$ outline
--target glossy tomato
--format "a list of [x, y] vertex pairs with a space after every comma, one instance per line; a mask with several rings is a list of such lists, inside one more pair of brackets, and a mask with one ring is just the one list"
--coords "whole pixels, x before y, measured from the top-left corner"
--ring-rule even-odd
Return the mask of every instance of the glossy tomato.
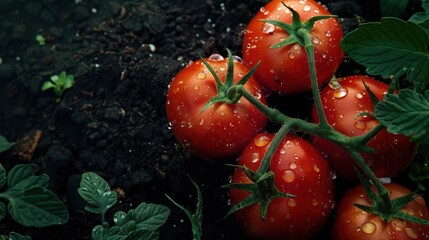
[[[338, 84], [331, 84], [323, 88], [320, 93], [324, 110], [327, 120], [332, 127], [338, 131], [348, 136], [359, 136], [364, 134], [371, 130], [379, 123], [375, 118], [368, 116], [361, 116], [357, 118], [358, 114], [365, 112], [373, 113], [374, 106], [362, 82], [363, 80], [375, 95], [381, 100], [388, 89], [388, 85], [367, 76], [359, 75], [351, 76], [337, 79]], [[361, 154], [366, 162], [378, 177], [395, 177], [400, 173], [408, 166], [415, 156], [417, 145], [409, 141], [409, 138], [403, 135], [389, 133], [386, 129], [383, 129], [373, 138], [367, 144], [376, 150], [374, 154], [362, 152]], [[348, 153], [338, 146], [331, 142], [321, 138], [313, 137], [313, 143], [326, 157], [329, 161], [333, 169], [343, 178], [358, 180], [354, 170], [357, 166]], [[315, 107], [313, 105], [312, 122], [317, 123], [319, 122]]]
[[[364, 211], [356, 207], [354, 204], [358, 204], [366, 206], [372, 205], [363, 188], [360, 184], [359, 186], [349, 189], [342, 198], [336, 210], [336, 215], [332, 231], [333, 240], [418, 240], [429, 239], [429, 226], [398, 219], [394, 219], [389, 222], [385, 222], [378, 216]], [[429, 221], [429, 213], [423, 197], [418, 197], [413, 201], [404, 206], [401, 211]], [[385, 185], [391, 199], [401, 197], [411, 193], [409, 189], [394, 183]]]
[[[280, 191], [294, 195], [295, 197], [288, 197], [276, 198], [269, 204], [265, 220], [261, 221], [259, 204], [254, 204], [235, 212], [235, 217], [246, 233], [253, 238], [274, 240], [279, 239], [298, 240], [310, 239], [321, 230], [326, 222], [334, 203], [333, 196], [333, 183], [329, 165], [317, 149], [304, 139], [293, 135], [287, 135], [282, 141], [271, 160], [270, 169], [275, 175], [275, 184]], [[273, 134], [264, 133], [257, 135], [254, 139], [244, 150], [239, 159], [239, 165], [245, 166], [253, 171], [257, 170], [273, 138]], [[231, 204], [234, 205], [246, 198], [250, 194], [244, 190], [230, 189], [230, 196]], [[250, 183], [250, 180], [239, 167], [234, 173], [231, 179], [232, 183]]]
[[[240, 99], [237, 104], [215, 103], [202, 112], [204, 105], [218, 93], [215, 79], [201, 60], [197, 60], [178, 73], [173, 79], [168, 91], [166, 111], [171, 128], [178, 141], [190, 150], [190, 152], [204, 159], [220, 159], [229, 158], [239, 153], [255, 135], [262, 131], [267, 123], [267, 119], [260, 111], [244, 98]], [[221, 81], [225, 81], [227, 69], [228, 58], [223, 58], [220, 54], [215, 54], [206, 59], [206, 60], [216, 72]], [[260, 86], [252, 76], [244, 86], [246, 89], [263, 103], [266, 104], [266, 100]], [[234, 81], [238, 82], [245, 74], [249, 72], [248, 68], [242, 63], [241, 59], [234, 57]]]
[[[332, 15], [325, 7], [313, 0], [272, 0], [265, 6], [261, 8], [248, 25], [244, 33], [242, 49], [244, 63], [249, 67], [253, 67], [257, 62], [261, 60], [260, 65], [256, 71], [255, 76], [260, 83], [266, 88], [273, 91], [289, 94], [301, 93], [311, 91], [311, 83], [307, 57], [305, 50], [302, 46], [295, 44], [277, 48], [270, 48], [290, 36], [282, 29], [269, 23], [262, 22], [261, 19], [279, 20], [288, 24], [292, 24], [292, 13], [281, 3], [283, 2], [288, 6], [298, 12], [303, 22], [314, 16], [325, 15]], [[315, 62], [319, 86], [329, 81], [336, 71], [342, 60], [343, 54], [340, 44], [343, 34], [341, 27], [335, 18], [321, 20], [316, 22], [311, 32], [310, 32], [314, 46]]]

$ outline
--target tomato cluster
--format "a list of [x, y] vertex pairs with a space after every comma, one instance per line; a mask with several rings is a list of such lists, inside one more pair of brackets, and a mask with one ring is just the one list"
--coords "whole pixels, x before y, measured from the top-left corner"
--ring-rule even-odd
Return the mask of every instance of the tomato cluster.
[[[405, 136], [388, 132], [373, 115], [376, 102], [383, 101], [383, 96], [390, 91], [389, 85], [367, 75], [356, 75], [339, 78], [334, 77], [344, 57], [340, 44], [343, 34], [338, 20], [331, 15], [325, 7], [313, 0], [273, 0], [260, 10], [245, 29], [242, 49], [243, 59], [229, 54], [227, 59], [217, 54], [193, 62], [175, 76], [169, 88], [167, 98], [167, 115], [174, 135], [191, 153], [203, 159], [224, 160], [238, 157], [238, 166], [231, 179], [229, 195], [232, 205], [239, 206], [233, 211], [237, 221], [252, 239], [313, 239], [324, 227], [330, 216], [335, 216], [332, 233], [333, 239], [339, 240], [370, 239], [429, 239], [429, 226], [397, 218], [394, 212], [402, 211], [418, 218], [429, 220], [429, 213], [422, 197], [409, 198], [410, 190], [396, 184], [376, 185], [375, 191], [359, 185], [345, 193], [337, 208], [334, 197], [334, 176], [356, 182], [365, 181], [360, 169], [364, 163], [376, 177], [395, 178], [405, 170], [415, 156], [417, 145]], [[299, 120], [282, 117], [266, 104], [269, 93], [294, 94], [313, 91], [315, 82], [321, 89], [319, 93], [321, 112], [315, 101], [309, 122], [301, 127]], [[280, 134], [267, 133], [266, 126], [268, 119], [290, 128]], [[400, 209], [390, 208], [384, 192], [386, 188], [394, 204], [402, 204]], [[360, 139], [363, 149], [348, 143], [351, 138]], [[394, 218], [386, 219], [377, 214], [378, 210], [388, 212]], [[364, 162], [359, 162], [350, 152], [356, 152]], [[307, 46], [309, 42], [313, 45], [311, 59]], [[311, 67], [315, 69], [316, 83], [312, 77]], [[376, 212], [369, 209], [370, 205], [375, 205]], [[269, 165], [264, 164], [268, 155]], [[297, 24], [296, 12], [300, 18]], [[307, 134], [299, 135], [300, 130]], [[249, 72], [255, 76], [247, 77]], [[365, 205], [360, 208], [354, 204]], [[369, 170], [361, 169], [365, 174]], [[367, 138], [368, 133], [375, 133]], [[331, 211], [336, 208], [336, 215]]]

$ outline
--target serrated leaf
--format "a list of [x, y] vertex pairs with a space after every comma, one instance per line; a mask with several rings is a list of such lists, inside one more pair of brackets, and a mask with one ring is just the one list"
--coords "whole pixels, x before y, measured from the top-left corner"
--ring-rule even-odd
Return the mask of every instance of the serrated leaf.
[[117, 201], [117, 193], [110, 190], [110, 187], [106, 181], [97, 174], [92, 172], [88, 172], [83, 174], [82, 173], [82, 177], [78, 191], [80, 195], [89, 205], [85, 207], [85, 210], [95, 213], [99, 213], [103, 214], [114, 205]]
[[137, 227], [141, 229], [148, 229], [154, 231], [158, 229], [163, 225], [164, 225], [167, 220], [170, 213], [170, 209], [166, 206], [148, 203], [141, 203], [135, 210]]
[[9, 201], [7, 207], [9, 213], [15, 221], [25, 226], [42, 227], [64, 224], [68, 221], [69, 217], [67, 209], [61, 200], [52, 192], [42, 187], [36, 186], [24, 191], [19, 194], [9, 194], [8, 190], [4, 194]]
[[413, 22], [417, 24], [421, 27], [427, 32], [425, 33], [429, 33], [429, 1], [425, 0], [423, 0], [422, 4], [423, 8], [426, 11], [422, 12], [416, 13], [409, 19], [409, 21]]
[[429, 56], [427, 48], [429, 44], [429, 38], [423, 29], [414, 23], [405, 21], [395, 18], [383, 18], [380, 23], [368, 23], [362, 24], [355, 30], [346, 35], [342, 40], [341, 45], [344, 51], [354, 60], [367, 68], [367, 73], [371, 75], [381, 75], [385, 78], [393, 76], [397, 77], [406, 73], [407, 78], [412, 81], [417, 91], [421, 92], [426, 88], [429, 82]]
[[409, 1], [410, 0], [380, 0], [381, 15], [384, 17], [390, 16], [393, 17], [397, 17], [401, 15], [401, 12], [402, 14], [408, 5]]
[[40, 187], [44, 188], [47, 187], [49, 179], [48, 175], [45, 174], [35, 175], [35, 171], [37, 166], [33, 164], [20, 164], [13, 167], [10, 171], [7, 176], [7, 183], [8, 187], [7, 192], [10, 193], [17, 192], [21, 192], [31, 187]]
[[411, 140], [420, 143], [429, 143], [429, 121], [426, 120], [429, 119], [429, 90], [425, 91], [424, 94], [418, 93], [408, 89], [401, 89], [398, 95], [394, 94], [386, 94], [383, 101], [375, 106], [375, 115], [378, 120], [387, 127], [388, 132], [403, 134], [411, 137]]
[[8, 150], [13, 146], [16, 144], [13, 142], [9, 142], [6, 137], [5, 137], [1, 135], [0, 136], [0, 153], [1, 153]]
[[22, 235], [18, 233], [14, 232], [10, 232], [9, 235], [9, 239], [12, 240], [31, 240], [31, 237]]

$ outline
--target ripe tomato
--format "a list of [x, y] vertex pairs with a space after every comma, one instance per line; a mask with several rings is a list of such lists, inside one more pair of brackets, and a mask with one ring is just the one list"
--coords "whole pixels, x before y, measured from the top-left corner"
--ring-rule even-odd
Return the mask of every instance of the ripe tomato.
[[[293, 135], [287, 135], [282, 141], [272, 158], [269, 169], [275, 174], [275, 184], [278, 190], [296, 196], [289, 198], [276, 198], [269, 204], [265, 220], [261, 221], [259, 204], [251, 205], [235, 212], [235, 216], [238, 222], [249, 236], [257, 238], [274, 240], [279, 239], [298, 240], [310, 239], [323, 228], [334, 204], [333, 195], [333, 183], [329, 165], [317, 149], [304, 139]], [[273, 138], [273, 134], [262, 133], [256, 136], [252, 142], [244, 149], [239, 159], [239, 165], [245, 166], [253, 171], [257, 170]], [[247, 197], [249, 193], [243, 190], [231, 189], [230, 195], [231, 204], [235, 205]], [[250, 179], [245, 174], [241, 168], [237, 168], [232, 176], [231, 183], [250, 183]]]
[[[166, 111], [171, 128], [178, 141], [190, 150], [190, 152], [204, 159], [220, 159], [229, 158], [239, 153], [255, 135], [262, 131], [267, 123], [267, 119], [260, 111], [244, 98], [240, 99], [237, 104], [215, 103], [202, 112], [203, 106], [218, 93], [215, 79], [208, 69], [200, 59], [190, 64], [176, 75], [173, 79], [168, 91]], [[223, 58], [220, 54], [215, 54], [206, 59], [222, 81], [225, 81], [227, 69], [228, 58]], [[266, 104], [266, 100], [263, 94], [260, 86], [252, 76], [244, 86], [246, 89], [263, 103]], [[249, 71], [239, 58], [234, 58], [234, 80], [236, 84]]]
[[[358, 114], [364, 112], [374, 113], [374, 106], [362, 82], [363, 80], [375, 95], [381, 100], [388, 89], [388, 85], [367, 76], [359, 75], [355, 75], [337, 79], [339, 86], [326, 86], [320, 92], [325, 114], [328, 122], [336, 130], [348, 136], [359, 136], [364, 134], [374, 128], [379, 122], [371, 116], [361, 116], [357, 118]], [[366, 162], [378, 177], [395, 177], [405, 169], [413, 159], [415, 155], [417, 146], [415, 143], [410, 142], [407, 136], [389, 133], [386, 129], [383, 129], [373, 138], [367, 144], [376, 150], [374, 154], [362, 152], [361, 154]], [[313, 137], [313, 144], [326, 156], [332, 167], [341, 177], [353, 180], [357, 180], [357, 176], [354, 170], [357, 165], [347, 152], [338, 146], [331, 142], [321, 138]], [[313, 105], [312, 122], [316, 123], [319, 122], [315, 107]]]
[[[290, 45], [278, 48], [270, 48], [289, 36], [284, 30], [269, 23], [262, 22], [261, 19], [278, 20], [290, 24], [292, 23], [292, 13], [281, 3], [283, 2], [288, 6], [298, 12], [303, 22], [314, 16], [325, 15], [333, 15], [324, 7], [313, 0], [272, 0], [265, 6], [261, 8], [248, 25], [244, 33], [242, 49], [244, 63], [250, 68], [254, 66], [261, 59], [261, 63], [255, 73], [257, 80], [266, 88], [273, 91], [289, 94], [307, 92], [311, 91], [311, 82], [307, 56], [304, 48], [297, 44]], [[343, 34], [341, 27], [335, 18], [321, 20], [316, 22], [311, 32], [312, 39], [314, 46], [315, 62], [319, 86], [329, 81], [336, 71], [342, 60], [343, 54], [340, 44]]]
[[[342, 198], [336, 211], [336, 216], [332, 230], [332, 234], [333, 240], [391, 240], [395, 239], [400, 240], [418, 240], [429, 239], [429, 226], [398, 219], [394, 219], [389, 222], [385, 222], [378, 216], [364, 211], [354, 206], [355, 203], [361, 205], [370, 206], [370, 202], [361, 184], [348, 190]], [[401, 210], [416, 217], [429, 220], [429, 213], [424, 200], [421, 196], [404, 206]], [[384, 185], [388, 189], [391, 200], [411, 193], [409, 189], [394, 183]]]

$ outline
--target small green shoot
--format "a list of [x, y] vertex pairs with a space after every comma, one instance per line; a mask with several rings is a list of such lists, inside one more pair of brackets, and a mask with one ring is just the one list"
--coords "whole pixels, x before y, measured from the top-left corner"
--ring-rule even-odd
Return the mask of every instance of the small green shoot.
[[196, 183], [191, 179], [190, 179], [197, 191], [197, 204], [196, 208], [195, 213], [192, 213], [187, 209], [183, 206], [174, 201], [172, 198], [167, 195], [166, 196], [171, 202], [179, 208], [186, 214], [189, 219], [191, 223], [193, 236], [193, 240], [201, 240], [202, 238], [202, 219], [203, 201], [202, 194], [200, 189]]
[[7, 189], [0, 193], [0, 198], [8, 199], [8, 205], [0, 201], [0, 221], [6, 217], [6, 211], [17, 222], [24, 226], [31, 227], [43, 227], [55, 225], [60, 225], [66, 223], [69, 219], [69, 215], [64, 204], [54, 193], [47, 189], [49, 179], [47, 174], [35, 175], [36, 165], [32, 164], [23, 164], [17, 165], [11, 169], [7, 175], [5, 169], [0, 163], [0, 188]]
[[105, 220], [105, 214], [117, 201], [117, 193], [111, 190], [107, 182], [101, 177], [95, 173], [91, 172], [83, 173], [78, 191], [80, 195], [88, 204], [84, 209], [90, 212], [100, 214], [101, 218], [101, 225], [94, 226], [92, 233], [92, 240], [127, 240], [131, 239], [136, 240], [158, 240], [159, 236], [158, 229], [167, 221], [170, 211], [167, 207], [161, 205], [142, 203], [135, 209], [131, 210], [127, 213], [120, 211], [115, 213], [113, 220], [115, 225], [111, 227]]
[[46, 41], [45, 37], [43, 35], [39, 34], [37, 34], [35, 38], [35, 39], [39, 44], [41, 46], [45, 45]]
[[64, 71], [62, 71], [59, 75], [55, 75], [51, 76], [50, 80], [45, 82], [42, 86], [41, 90], [44, 91], [51, 89], [53, 89], [56, 96], [57, 97], [56, 102], [60, 102], [62, 96], [65, 91], [73, 86], [74, 82], [74, 77], [72, 74], [68, 74]]
[[16, 144], [13, 142], [9, 142], [6, 137], [5, 137], [1, 135], [0, 136], [0, 153], [4, 152], [8, 150]]

